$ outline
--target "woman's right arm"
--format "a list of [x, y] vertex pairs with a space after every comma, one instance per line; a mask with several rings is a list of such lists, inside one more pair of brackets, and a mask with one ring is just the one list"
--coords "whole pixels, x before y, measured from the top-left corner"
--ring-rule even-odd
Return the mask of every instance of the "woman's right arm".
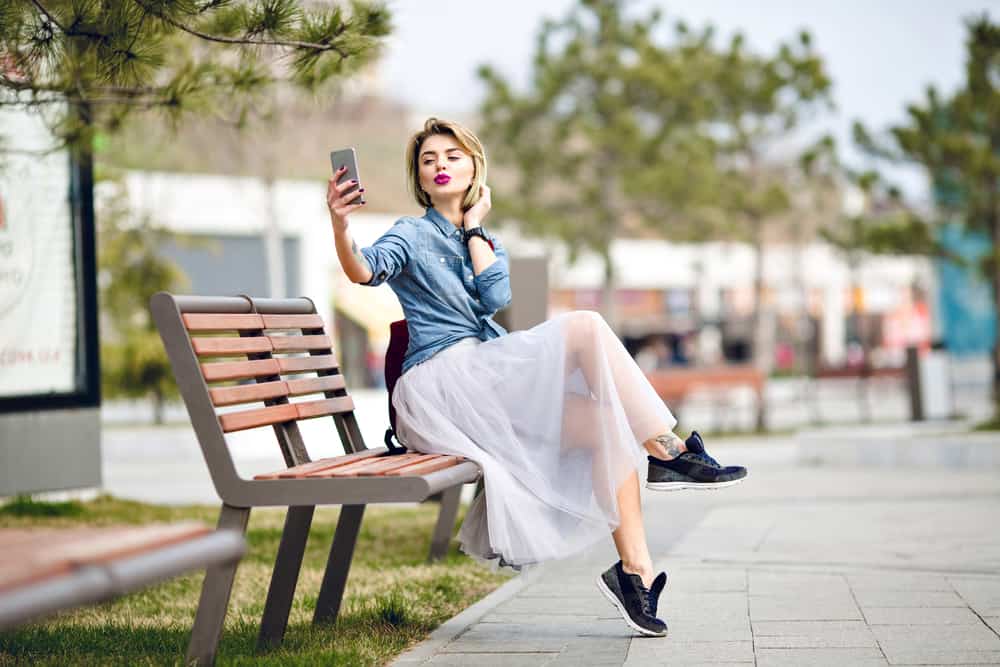
[[342, 193], [354, 185], [354, 181], [346, 181], [342, 184], [337, 182], [344, 174], [345, 170], [342, 166], [328, 182], [327, 202], [334, 234], [335, 246], [338, 258], [346, 276], [354, 283], [369, 283], [374, 275], [368, 262], [353, 239], [348, 229], [349, 225], [348, 214], [364, 205], [364, 201], [354, 203], [361, 195], [363, 188], [346, 195]]

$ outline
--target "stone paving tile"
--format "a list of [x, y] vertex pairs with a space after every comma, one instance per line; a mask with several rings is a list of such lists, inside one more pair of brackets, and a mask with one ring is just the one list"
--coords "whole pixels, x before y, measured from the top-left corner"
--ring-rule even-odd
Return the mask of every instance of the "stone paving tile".
[[943, 625], [936, 627], [930, 632], [926, 626], [906, 625], [890, 625], [872, 626], [871, 632], [886, 652], [894, 652], [925, 649], [986, 650], [1000, 651], [1000, 638], [989, 628], [981, 624], [975, 625]]
[[702, 569], [687, 567], [679, 567], [661, 564], [660, 568], [668, 572], [668, 582], [665, 592], [688, 592], [703, 593], [726, 592], [740, 592], [745, 593], [747, 588], [746, 576], [744, 570], [722, 570]]
[[863, 612], [869, 625], [934, 625], [965, 624], [974, 625], [982, 623], [978, 618], [969, 608], [932, 607], [912, 608], [894, 607], [866, 607]]
[[458, 638], [456, 642], [497, 639], [510, 637], [525, 640], [540, 638], [604, 637], [619, 637], [627, 627], [623, 622], [612, 620], [569, 623], [559, 621], [542, 623], [478, 624], [469, 629]]
[[753, 623], [755, 647], [760, 648], [868, 648], [877, 647], [876, 639], [866, 624], [861, 621], [818, 621], [812, 622], [804, 621], [768, 622]]
[[875, 574], [863, 574], [851, 573], [846, 575], [847, 582], [856, 593], [862, 590], [898, 591], [905, 592], [936, 591], [953, 591], [953, 587], [945, 576], [890, 572]]
[[577, 615], [573, 614], [533, 614], [492, 612], [483, 616], [477, 623], [481, 624], [539, 623], [549, 623], [555, 621], [570, 623], [583, 623], [601, 620], [620, 620], [621, 616], [613, 612], [609, 604], [609, 612], [604, 614]]
[[467, 640], [461, 638], [444, 646], [439, 652], [443, 653], [560, 653], [573, 637], [540, 637], [528, 639], [520, 639], [512, 637], [497, 637], [495, 638], [473, 639]]
[[1000, 636], [1000, 616], [996, 617], [984, 617], [983, 619], [986, 624], [996, 633]]
[[543, 667], [557, 657], [557, 653], [499, 653], [439, 653], [423, 664], [436, 666], [441, 665], [449, 665], [467, 667], [472, 664], [478, 667]]
[[672, 640], [668, 637], [663, 639], [645, 638], [636, 638], [631, 643], [625, 665], [666, 664], [718, 663], [737, 662], [753, 662], [754, 658], [753, 644], [749, 641], [727, 642], [688, 642]]
[[1000, 581], [954, 577], [949, 580], [960, 596], [974, 609], [981, 615], [991, 617], [1000, 616]]
[[851, 599], [840, 597], [824, 599], [802, 596], [795, 598], [779, 598], [751, 596], [749, 600], [750, 616], [753, 622], [773, 620], [778, 621], [811, 620], [820, 621], [843, 620], [864, 620], [861, 612]]
[[903, 651], [895, 653], [886, 652], [890, 665], [967, 665], [980, 664], [995, 665], [1000, 664], [1000, 651], [984, 651], [946, 650], [942, 651], [928, 650], [921, 650], [917, 651]]
[[800, 667], [808, 665], [810, 667], [864, 667], [889, 664], [878, 648], [795, 648], [781, 649], [759, 648], [756, 653], [756, 667]]
[[546, 667], [620, 667], [624, 662], [627, 655], [630, 639], [625, 639], [618, 641], [610, 641], [605, 638], [599, 638], [593, 639], [581, 638], [572, 642], [550, 662], [546, 663]]
[[749, 591], [751, 595], [773, 594], [777, 593], [816, 590], [830, 590], [849, 591], [847, 582], [842, 575], [836, 574], [806, 573], [763, 571], [750, 570], [748, 573]]
[[889, 591], [873, 589], [860, 589], [855, 591], [855, 596], [859, 605], [863, 608], [870, 607], [967, 607], [966, 603], [955, 591]]
[[668, 625], [668, 636], [678, 641], [689, 642], [722, 642], [751, 641], [753, 636], [748, 622], [744, 618], [741, 624], [696, 621], [685, 617], [679, 617], [675, 619], [668, 617], [663, 619]]
[[574, 599], [569, 601], [557, 598], [546, 597], [528, 598], [516, 597], [497, 606], [495, 611], [500, 613], [523, 614], [553, 614], [576, 615], [605, 614], [614, 609], [610, 602], [601, 595], [594, 595], [593, 597]]

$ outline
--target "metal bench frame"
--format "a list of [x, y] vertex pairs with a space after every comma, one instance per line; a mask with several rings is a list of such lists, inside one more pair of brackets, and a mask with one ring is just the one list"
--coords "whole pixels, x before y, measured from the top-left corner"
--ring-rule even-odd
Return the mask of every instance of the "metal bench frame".
[[[469, 460], [426, 474], [391, 477], [346, 477], [331, 479], [244, 479], [238, 474], [228, 448], [225, 435], [184, 320], [186, 314], [316, 315], [316, 309], [310, 298], [272, 299], [246, 297], [177, 296], [162, 291], [151, 298], [151, 309], [215, 487], [223, 503], [217, 527], [245, 533], [252, 506], [287, 506], [288, 510], [266, 600], [258, 641], [258, 648], [278, 646], [283, 639], [313, 515], [316, 505], [342, 505], [312, 622], [331, 623], [337, 618], [366, 503], [419, 502], [440, 495], [441, 510], [432, 542], [432, 557], [445, 551], [450, 538], [462, 484], [479, 480], [479, 466]], [[236, 569], [236, 563], [210, 568], [205, 577], [187, 659], [209, 664], [223, 627]], [[287, 467], [297, 466], [311, 461], [296, 420], [272, 425]], [[346, 455], [367, 450], [352, 410], [332, 415]], [[347, 389], [325, 392], [327, 398], [345, 397]], [[324, 328], [302, 329], [302, 335], [326, 334]], [[331, 349], [310, 351], [311, 355], [332, 354]], [[264, 403], [268, 406], [288, 402], [287, 398]]]

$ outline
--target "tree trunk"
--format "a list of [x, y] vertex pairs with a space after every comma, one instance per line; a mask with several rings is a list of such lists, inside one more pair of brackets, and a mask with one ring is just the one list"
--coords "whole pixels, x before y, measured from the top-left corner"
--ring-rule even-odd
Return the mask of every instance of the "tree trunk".
[[609, 251], [603, 256], [604, 264], [604, 282], [602, 286], [602, 295], [601, 300], [603, 317], [613, 331], [618, 332], [618, 312], [616, 294], [617, 278], [609, 247]]
[[751, 219], [755, 258], [755, 262], [753, 283], [754, 287], [754, 310], [752, 318], [752, 329], [753, 333], [752, 350], [753, 365], [764, 375], [764, 388], [761, 392], [756, 411], [755, 427], [758, 432], [766, 431], [767, 417], [766, 392], [767, 379], [771, 371], [773, 354], [768, 343], [765, 327], [764, 298], [765, 292], [764, 269], [764, 261], [763, 222], [759, 219]]
[[163, 393], [158, 390], [153, 390], [153, 420], [155, 425], [161, 425], [165, 423], [165, 398]]

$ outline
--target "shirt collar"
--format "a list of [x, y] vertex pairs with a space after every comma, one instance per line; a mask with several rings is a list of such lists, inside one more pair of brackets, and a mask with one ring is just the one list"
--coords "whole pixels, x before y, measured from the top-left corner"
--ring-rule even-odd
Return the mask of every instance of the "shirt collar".
[[437, 210], [433, 207], [427, 207], [426, 212], [424, 217], [430, 221], [446, 236], [453, 236], [459, 230]]

